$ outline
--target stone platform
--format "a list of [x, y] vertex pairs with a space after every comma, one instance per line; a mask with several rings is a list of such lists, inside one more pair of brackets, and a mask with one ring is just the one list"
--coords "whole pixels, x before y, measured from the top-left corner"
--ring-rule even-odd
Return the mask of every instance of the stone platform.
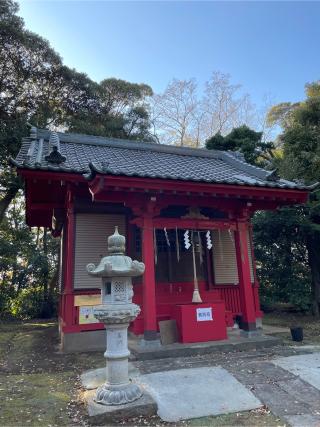
[[96, 390], [89, 390], [84, 393], [84, 398], [87, 408], [90, 424], [95, 425], [113, 425], [115, 421], [122, 421], [128, 418], [143, 416], [148, 417], [157, 413], [157, 404], [153, 398], [144, 389], [142, 397], [135, 401], [125, 405], [107, 406], [95, 403], [93, 399], [95, 398]]
[[220, 352], [244, 351], [256, 349], [266, 348], [282, 344], [282, 342], [280, 338], [259, 333], [255, 336], [251, 336], [250, 338], [240, 336], [239, 330], [228, 331], [228, 340], [213, 341], [198, 343], [188, 343], [190, 344], [177, 343], [166, 345], [161, 345], [159, 341], [155, 342], [142, 342], [140, 337], [137, 337], [131, 334], [128, 342], [131, 353], [131, 360], [140, 360], [159, 359], [175, 357], [185, 357]]

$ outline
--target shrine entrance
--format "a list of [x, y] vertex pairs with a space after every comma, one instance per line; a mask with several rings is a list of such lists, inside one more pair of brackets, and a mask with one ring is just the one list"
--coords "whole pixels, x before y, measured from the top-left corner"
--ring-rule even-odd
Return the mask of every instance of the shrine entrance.
[[[181, 342], [194, 342], [225, 339], [227, 326], [233, 326], [236, 317], [242, 316], [243, 309], [248, 303], [251, 319], [246, 323], [243, 316], [242, 328], [249, 324], [250, 330], [255, 330], [256, 311], [254, 297], [254, 274], [249, 229], [245, 229], [243, 234], [245, 238], [242, 251], [246, 251], [248, 269], [243, 270], [239, 236], [236, 222], [223, 218], [223, 214], [212, 218], [204, 215], [200, 209], [195, 209], [180, 217], [171, 217], [163, 215], [152, 218], [152, 226], [145, 230], [139, 217], [133, 220], [134, 257], [141, 256], [146, 267], [150, 266], [150, 275], [146, 274], [142, 285], [137, 283], [135, 289], [135, 301], [144, 308], [130, 329], [137, 335], [144, 333], [145, 339], [156, 339], [160, 320], [176, 320]], [[247, 300], [239, 295], [244, 286], [240, 284], [244, 272], [246, 276], [242, 283], [248, 288]], [[151, 241], [143, 253], [144, 238], [147, 232]]]

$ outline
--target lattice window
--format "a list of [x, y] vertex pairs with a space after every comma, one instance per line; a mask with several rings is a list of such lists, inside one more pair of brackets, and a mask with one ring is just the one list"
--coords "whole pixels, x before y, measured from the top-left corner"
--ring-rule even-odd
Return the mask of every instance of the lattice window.
[[114, 293], [121, 293], [125, 292], [126, 288], [125, 284], [120, 282], [115, 282], [114, 287]]
[[125, 283], [119, 282], [115, 282], [113, 286], [114, 295], [114, 299], [117, 301], [125, 301], [126, 299], [126, 287]]

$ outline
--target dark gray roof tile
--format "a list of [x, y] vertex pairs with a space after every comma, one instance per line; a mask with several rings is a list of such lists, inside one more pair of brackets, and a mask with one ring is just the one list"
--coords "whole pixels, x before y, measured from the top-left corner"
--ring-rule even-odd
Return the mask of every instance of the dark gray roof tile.
[[[307, 189], [307, 187], [286, 180], [268, 181], [269, 175], [274, 180], [274, 173], [248, 164], [237, 153], [222, 151], [169, 146], [157, 144], [84, 135], [59, 133], [52, 138], [49, 144], [50, 132], [46, 130], [32, 129], [32, 137], [24, 139], [19, 153], [13, 164], [19, 168], [23, 168], [61, 172], [71, 172], [91, 176], [92, 170], [107, 174], [192, 181], [257, 186], [262, 186], [278, 188], [286, 188]], [[66, 160], [58, 164], [48, 162], [48, 156], [52, 150], [52, 139], [58, 147], [59, 152]]]

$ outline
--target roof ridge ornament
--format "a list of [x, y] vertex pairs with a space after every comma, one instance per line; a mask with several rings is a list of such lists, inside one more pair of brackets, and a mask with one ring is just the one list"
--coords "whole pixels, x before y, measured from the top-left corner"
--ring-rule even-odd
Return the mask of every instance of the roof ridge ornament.
[[99, 163], [95, 161], [93, 161], [89, 162], [88, 166], [89, 166], [90, 171], [86, 173], [83, 174], [83, 176], [86, 180], [90, 180], [94, 178], [97, 173], [103, 174], [107, 174], [109, 172], [109, 168], [110, 162], [103, 160]]
[[45, 160], [50, 163], [59, 164], [60, 164], [66, 161], [66, 157], [61, 154], [58, 150], [58, 148], [57, 146], [53, 146], [51, 151], [50, 154], [45, 156]]
[[266, 179], [267, 181], [276, 182], [280, 180], [280, 177], [278, 173], [278, 169], [277, 168], [269, 172], [267, 176], [266, 175]]
[[60, 151], [60, 141], [58, 133], [54, 131], [50, 133], [49, 142], [49, 150], [51, 146], [52, 147], [52, 151], [47, 155], [45, 156], [45, 160], [49, 162], [49, 163], [60, 164], [66, 161], [66, 157], [61, 154]]

